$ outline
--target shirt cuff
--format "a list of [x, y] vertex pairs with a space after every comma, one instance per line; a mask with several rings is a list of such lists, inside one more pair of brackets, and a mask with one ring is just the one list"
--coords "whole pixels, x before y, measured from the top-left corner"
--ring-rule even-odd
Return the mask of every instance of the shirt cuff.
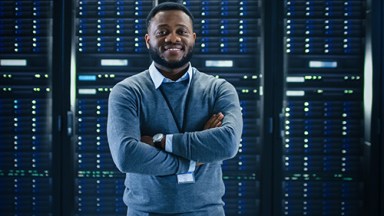
[[166, 136], [165, 151], [171, 153], [173, 152], [172, 146], [172, 142], [173, 136], [172, 134], [169, 134], [167, 135]]
[[193, 173], [195, 171], [196, 167], [196, 162], [194, 161], [190, 161], [190, 167], [189, 165], [188, 173]]

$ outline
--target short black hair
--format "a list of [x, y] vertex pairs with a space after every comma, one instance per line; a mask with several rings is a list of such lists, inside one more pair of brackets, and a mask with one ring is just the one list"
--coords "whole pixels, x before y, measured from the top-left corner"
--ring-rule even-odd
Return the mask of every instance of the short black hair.
[[165, 2], [160, 4], [159, 4], [153, 8], [152, 9], [149, 13], [146, 19], [146, 25], [147, 29], [149, 28], [151, 20], [157, 13], [161, 11], [178, 10], [182, 11], [190, 17], [192, 24], [192, 26], [193, 28], [194, 18], [192, 14], [187, 7], [186, 7], [182, 4], [174, 2]]

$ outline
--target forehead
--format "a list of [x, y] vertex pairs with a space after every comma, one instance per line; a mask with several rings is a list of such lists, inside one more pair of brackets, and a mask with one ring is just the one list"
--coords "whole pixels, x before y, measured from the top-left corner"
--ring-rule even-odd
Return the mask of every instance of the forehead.
[[164, 11], [160, 11], [151, 19], [150, 26], [154, 27], [162, 25], [183, 25], [192, 28], [192, 21], [190, 17], [187, 14], [180, 10], [168, 10]]

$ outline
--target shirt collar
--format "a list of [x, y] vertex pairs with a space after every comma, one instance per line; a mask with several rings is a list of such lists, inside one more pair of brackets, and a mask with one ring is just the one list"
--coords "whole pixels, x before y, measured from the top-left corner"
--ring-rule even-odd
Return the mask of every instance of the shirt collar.
[[179, 82], [185, 80], [189, 78], [189, 83], [191, 82], [193, 71], [190, 62], [189, 64], [187, 73], [186, 73], [176, 81], [173, 81], [165, 77], [160, 73], [156, 67], [155, 66], [153, 61], [149, 68], [149, 70], [150, 76], [154, 84], [156, 89], [159, 88], [162, 83], [169, 82]]

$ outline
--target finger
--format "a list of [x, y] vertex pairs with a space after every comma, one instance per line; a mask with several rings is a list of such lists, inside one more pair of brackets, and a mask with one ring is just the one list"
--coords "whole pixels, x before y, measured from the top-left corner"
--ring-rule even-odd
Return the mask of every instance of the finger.
[[220, 116], [219, 113], [218, 114], [214, 114], [211, 118], [208, 125], [207, 124], [208, 128], [212, 128], [217, 127], [215, 126], [221, 122], [221, 119], [223, 119], [223, 116]]
[[204, 129], [206, 129], [210, 128], [212, 124], [213, 124], [216, 117], [216, 114], [214, 114], [214, 116], [213, 114], [209, 120], [208, 120], [204, 126]]
[[218, 115], [219, 114], [215, 115], [216, 116], [212, 118], [212, 122], [210, 124], [210, 128], [216, 127], [216, 126], [220, 121], [221, 123], [220, 116]]
[[224, 116], [220, 111], [217, 115], [217, 119], [221, 121], [222, 120], [224, 119]]
[[222, 121], [224, 117], [224, 116], [221, 112], [219, 113], [218, 113], [214, 122], [213, 123], [212, 127], [218, 127], [218, 125], [221, 126]]
[[217, 126], [217, 124], [221, 123], [221, 121], [217, 118], [212, 122], [211, 127], [212, 128], [213, 128]]
[[213, 114], [209, 120], [208, 120], [204, 126], [204, 129], [214, 128], [215, 127], [220, 127], [222, 125], [222, 121], [224, 117], [224, 115], [220, 112], [216, 114]]
[[216, 127], [220, 127], [222, 124], [221, 120], [220, 122], [219, 122], [214, 126]]

